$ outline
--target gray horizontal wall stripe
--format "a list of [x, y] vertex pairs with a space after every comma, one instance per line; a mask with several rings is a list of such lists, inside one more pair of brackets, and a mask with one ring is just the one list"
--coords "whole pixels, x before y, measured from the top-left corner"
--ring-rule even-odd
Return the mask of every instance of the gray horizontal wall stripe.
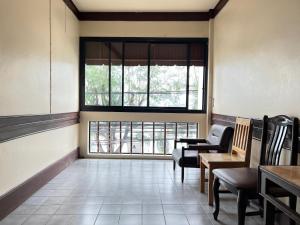
[[72, 112], [70, 113], [53, 114], [41, 115], [32, 115], [10, 116], [0, 117], [0, 143], [8, 141], [37, 133], [44, 132], [50, 130], [61, 128], [73, 125], [79, 123], [79, 112]]

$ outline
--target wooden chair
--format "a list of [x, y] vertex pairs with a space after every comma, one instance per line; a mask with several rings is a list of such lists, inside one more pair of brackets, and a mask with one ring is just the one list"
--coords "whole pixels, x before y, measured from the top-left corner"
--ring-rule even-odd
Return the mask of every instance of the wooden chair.
[[208, 204], [213, 206], [213, 183], [214, 177], [212, 171], [213, 169], [220, 168], [246, 167], [249, 167], [250, 159], [251, 148], [252, 136], [252, 126], [253, 128], [252, 120], [249, 119], [237, 118], [234, 133], [232, 145], [231, 153], [199, 153], [200, 159], [200, 167], [201, 171], [200, 184], [200, 191], [204, 194], [205, 178], [205, 168], [207, 168], [209, 173], [208, 174]]
[[[216, 221], [219, 213], [219, 193], [222, 193], [219, 189], [220, 185], [224, 186], [231, 192], [238, 196], [238, 225], [245, 225], [245, 215], [262, 215], [262, 198], [259, 194], [260, 183], [259, 172], [258, 168], [233, 168], [229, 169], [219, 169], [213, 170], [214, 176], [216, 177], [213, 185], [215, 202], [214, 218]], [[284, 141], [288, 139], [287, 143], [291, 150], [290, 165], [297, 165], [298, 141], [298, 118], [291, 118], [284, 116], [278, 116], [271, 118], [265, 116], [263, 122], [263, 130], [261, 146], [260, 161], [260, 165], [279, 165], [281, 153], [284, 145]], [[296, 197], [283, 191], [282, 189], [274, 188], [274, 195], [278, 197], [289, 197], [290, 201], [290, 207], [294, 209], [296, 208]], [[261, 206], [259, 211], [246, 213], [246, 208], [248, 204], [248, 200], [252, 200], [254, 199], [258, 199]]]
[[[209, 133], [207, 139], [183, 139], [175, 140], [174, 144], [175, 148], [172, 153], [173, 161], [173, 169], [175, 170], [177, 163], [181, 168], [181, 181], [183, 184], [184, 178], [184, 167], [195, 168], [199, 168], [199, 153], [209, 152], [211, 151], [224, 152], [222, 153], [228, 152], [230, 144], [233, 134], [233, 128], [226, 126], [218, 125], [214, 124], [211, 128]], [[189, 145], [187, 147], [177, 148], [177, 143], [185, 143]]]

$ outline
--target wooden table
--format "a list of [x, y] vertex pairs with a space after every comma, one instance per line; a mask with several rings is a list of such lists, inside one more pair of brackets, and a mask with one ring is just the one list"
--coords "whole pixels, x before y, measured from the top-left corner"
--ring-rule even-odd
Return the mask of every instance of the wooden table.
[[[274, 225], [274, 217], [275, 207], [287, 215], [290, 219], [295, 221], [298, 224], [300, 224], [300, 214], [296, 212], [296, 200], [297, 202], [296, 196], [300, 197], [300, 166], [260, 166], [261, 172], [261, 194], [264, 198], [264, 225]], [[274, 185], [276, 185], [287, 191], [291, 194], [293, 200], [292, 207], [290, 207], [278, 200], [272, 193], [272, 187], [274, 191]]]

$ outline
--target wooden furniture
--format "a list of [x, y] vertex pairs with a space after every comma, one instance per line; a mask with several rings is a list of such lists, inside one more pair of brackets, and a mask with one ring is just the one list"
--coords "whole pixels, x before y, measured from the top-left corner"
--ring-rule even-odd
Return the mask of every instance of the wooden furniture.
[[[177, 163], [181, 168], [181, 181], [184, 182], [184, 168], [186, 167], [195, 168], [199, 168], [199, 153], [202, 152], [216, 151], [219, 152], [228, 152], [229, 147], [232, 137], [233, 133], [233, 129], [230, 127], [219, 125], [213, 125], [211, 128], [207, 139], [183, 139], [175, 140], [175, 148], [172, 155], [173, 157], [173, 169], [175, 169]], [[188, 145], [187, 147], [177, 148], [177, 143], [187, 143]]]
[[205, 177], [205, 168], [209, 169], [208, 170], [208, 204], [213, 206], [213, 183], [214, 177], [212, 171], [213, 169], [220, 168], [246, 167], [248, 167], [250, 162], [251, 145], [252, 137], [252, 126], [253, 128], [252, 120], [249, 119], [237, 118], [234, 133], [231, 153], [199, 153], [200, 159], [200, 168], [201, 172], [200, 183], [200, 191], [204, 193]]
[[260, 166], [261, 174], [261, 193], [264, 198], [264, 225], [273, 225], [274, 221], [275, 207], [287, 215], [292, 221], [292, 223], [300, 224], [300, 214], [296, 212], [296, 201], [293, 208], [289, 207], [285, 204], [277, 199], [273, 192], [275, 185], [280, 187], [285, 190], [294, 195], [300, 197], [300, 166]]
[[[214, 191], [215, 205], [214, 218], [216, 221], [219, 213], [219, 188], [221, 183], [226, 189], [238, 196], [238, 225], [244, 225], [246, 215], [263, 215], [263, 210], [262, 208], [263, 202], [258, 189], [260, 187], [259, 170], [256, 168], [232, 168], [230, 169], [217, 169], [213, 171], [215, 178], [213, 187]], [[260, 158], [260, 165], [277, 165], [280, 163], [281, 153], [285, 142], [291, 150], [290, 165], [297, 165], [298, 137], [298, 119], [294, 118], [293, 119], [285, 116], [278, 116], [271, 118], [264, 116]], [[259, 211], [246, 213], [246, 209], [249, 200], [252, 200], [257, 198], [260, 202]], [[293, 209], [295, 206], [295, 198], [284, 191], [277, 189], [276, 196], [286, 197], [285, 196], [290, 197], [290, 204]]]

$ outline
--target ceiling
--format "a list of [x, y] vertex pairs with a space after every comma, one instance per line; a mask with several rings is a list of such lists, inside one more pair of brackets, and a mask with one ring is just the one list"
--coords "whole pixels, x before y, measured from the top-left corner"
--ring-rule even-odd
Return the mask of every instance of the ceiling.
[[73, 0], [74, 4], [75, 4], [79, 11], [84, 12], [206, 12], [215, 7], [219, 0]]

